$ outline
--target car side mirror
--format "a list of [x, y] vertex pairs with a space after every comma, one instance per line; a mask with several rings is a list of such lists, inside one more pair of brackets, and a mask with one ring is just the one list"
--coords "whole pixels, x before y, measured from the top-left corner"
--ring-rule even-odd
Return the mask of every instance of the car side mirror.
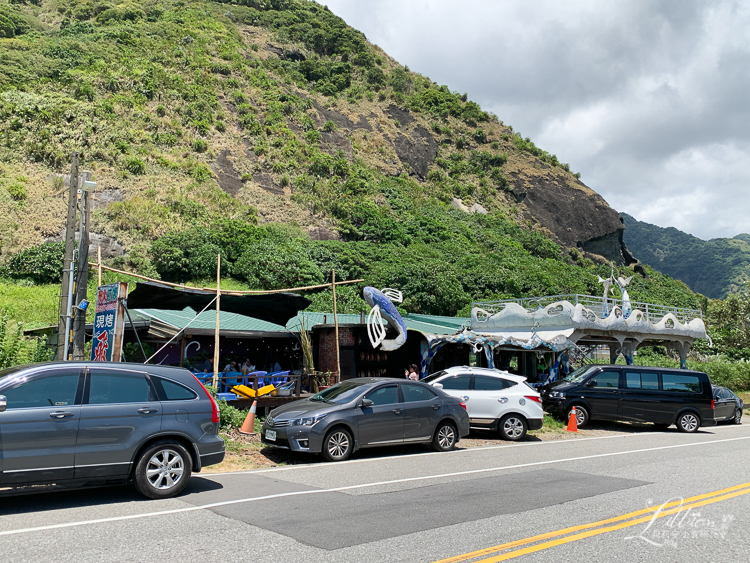
[[372, 406], [374, 404], [372, 400], [365, 398], [360, 402], [360, 408], [368, 408]]
[[432, 386], [438, 389], [443, 389], [443, 385], [440, 383], [433, 383]]
[[7, 400], [6, 396], [2, 395], [0, 395], [0, 412], [4, 412], [6, 410], [7, 406]]
[[597, 386], [597, 382], [594, 380], [590, 380], [586, 383], [586, 387], [595, 387]]

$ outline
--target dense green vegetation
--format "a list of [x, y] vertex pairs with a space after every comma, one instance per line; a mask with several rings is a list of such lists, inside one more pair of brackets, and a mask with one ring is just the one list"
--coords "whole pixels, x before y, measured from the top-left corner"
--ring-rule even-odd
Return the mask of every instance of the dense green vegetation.
[[629, 215], [622, 213], [626, 226], [624, 234], [624, 241], [636, 258], [652, 267], [686, 283], [692, 290], [712, 298], [724, 298], [729, 294], [741, 290], [750, 279], [750, 235], [744, 234], [731, 239], [721, 238], [705, 241], [671, 227], [665, 228], [638, 221]]
[[[103, 0], [40, 2], [0, 4], [14, 31], [0, 45], [0, 162], [30, 161], [60, 171], [73, 150], [80, 150], [83, 164], [100, 164], [136, 186], [125, 199], [94, 213], [94, 227], [126, 243], [130, 255], [114, 264], [167, 280], [183, 282], [214, 277], [216, 254], [223, 254], [223, 273], [248, 287], [270, 289], [323, 283], [335, 268], [339, 279], [365, 278], [369, 284], [402, 288], [407, 311], [450, 315], [467, 311], [471, 300], [562, 293], [599, 293], [595, 277], [607, 269], [558, 247], [544, 234], [511, 218], [515, 212], [499, 194], [509, 188], [504, 168], [513, 153], [565, 170], [569, 167], [511, 130], [462, 95], [398, 65], [325, 7], [305, 0], [241, 0], [226, 2], [149, 0], [114, 4]], [[324, 152], [319, 145], [321, 135], [338, 129], [333, 121], [315, 124], [314, 100], [306, 91], [355, 106], [375, 99], [402, 106], [428, 119], [441, 147], [426, 183], [404, 175], [386, 175], [363, 157]], [[291, 190], [291, 200], [302, 209], [329, 217], [343, 240], [315, 242], [294, 225], [258, 224], [256, 209], [218, 188], [208, 165], [231, 129], [243, 137], [258, 160], [242, 177], [266, 171]], [[46, 244], [11, 253], [1, 274], [23, 284], [52, 282], [60, 273], [59, 245]], [[650, 279], [635, 280], [632, 293], [635, 299], [696, 307], [699, 301], [682, 285], [653, 271]], [[11, 179], [3, 185], [17, 210], [28, 204], [27, 179]], [[467, 214], [448, 205], [452, 197], [481, 202], [490, 214]], [[355, 287], [341, 290], [343, 311], [359, 312], [364, 306]], [[280, 56], [267, 56], [268, 44], [251, 42], [264, 33], [279, 46]], [[314, 307], [329, 307], [325, 292], [314, 297]]]

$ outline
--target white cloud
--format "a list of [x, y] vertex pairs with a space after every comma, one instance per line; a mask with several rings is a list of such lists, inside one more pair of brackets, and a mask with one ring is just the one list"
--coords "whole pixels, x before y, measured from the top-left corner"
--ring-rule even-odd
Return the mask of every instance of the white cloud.
[[635, 0], [619, 3], [577, 0], [560, 1], [436, 0], [326, 0], [330, 8], [400, 62], [455, 91], [466, 92], [474, 100], [582, 174], [582, 179], [617, 209], [656, 224], [673, 226], [704, 238], [750, 232], [749, 176], [750, 120], [750, 3], [719, 0], [709, 3], [698, 0]]

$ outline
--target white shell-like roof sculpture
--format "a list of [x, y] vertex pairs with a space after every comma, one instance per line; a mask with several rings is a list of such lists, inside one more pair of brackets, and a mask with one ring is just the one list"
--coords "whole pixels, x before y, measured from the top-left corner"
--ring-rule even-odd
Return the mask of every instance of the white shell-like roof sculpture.
[[707, 337], [701, 311], [636, 302], [630, 303], [632, 310], [625, 313], [619, 300], [609, 299], [604, 304], [602, 298], [583, 295], [565, 295], [539, 298], [480, 303], [475, 303], [471, 313], [471, 331], [484, 334], [531, 332], [548, 335], [563, 334], [575, 342], [587, 336], [608, 336], [621, 342], [626, 339], [632, 339], [640, 342], [646, 340], [688, 341]]

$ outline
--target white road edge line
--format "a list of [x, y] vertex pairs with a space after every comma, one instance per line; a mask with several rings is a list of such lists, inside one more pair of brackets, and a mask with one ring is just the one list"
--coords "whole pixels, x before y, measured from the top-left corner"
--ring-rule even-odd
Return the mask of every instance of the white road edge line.
[[6, 536], [43, 531], [76, 527], [120, 521], [203, 510], [238, 504], [295, 496], [320, 494], [344, 491], [379, 486], [484, 473], [528, 467], [623, 455], [714, 444], [743, 440], [750, 440], [750, 436], [709, 441], [705, 441], [616, 452], [520, 464], [418, 477], [413, 477], [388, 481], [376, 482], [325, 489], [317, 489], [274, 494], [265, 496], [244, 498], [176, 509], [99, 519], [65, 523], [29, 528], [1, 531], [0, 536]]
[[[422, 457], [434, 455], [459, 455], [471, 452], [479, 452], [498, 449], [518, 448], [579, 443], [583, 441], [604, 440], [619, 438], [651, 436], [661, 436], [665, 433], [661, 431], [650, 431], [646, 432], [638, 432], [622, 433], [604, 436], [599, 436], [553, 440], [534, 442], [512, 443], [496, 446], [483, 446], [445, 452], [424, 452], [394, 456], [387, 456], [372, 458], [349, 460], [341, 462], [330, 462], [295, 464], [290, 466], [276, 467], [265, 469], [254, 469], [230, 472], [199, 473], [201, 477], [219, 477], [227, 475], [257, 474], [334, 466], [341, 466], [347, 464], [353, 464], [396, 460], [414, 457]], [[733, 425], [725, 427], [733, 429], [742, 428], [742, 426]]]

